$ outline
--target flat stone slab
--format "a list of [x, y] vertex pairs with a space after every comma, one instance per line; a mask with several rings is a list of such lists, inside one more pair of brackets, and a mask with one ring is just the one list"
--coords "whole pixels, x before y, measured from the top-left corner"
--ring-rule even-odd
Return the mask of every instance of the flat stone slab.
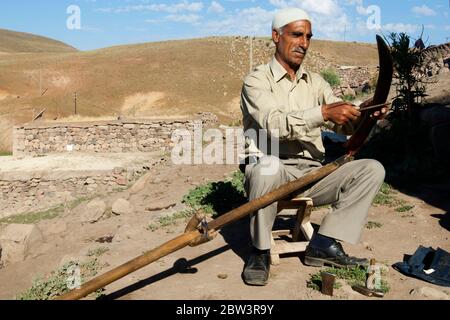
[[129, 167], [136, 163], [141, 163], [145, 164], [147, 160], [158, 158], [161, 152], [152, 152], [148, 153], [113, 153], [97, 154], [79, 153], [51, 154], [41, 157], [14, 157], [12, 156], [2, 157], [0, 163], [0, 172], [21, 171], [82, 171], [112, 170], [117, 167]]
[[12, 224], [7, 226], [0, 236], [0, 243], [2, 250], [1, 261], [6, 264], [20, 262], [24, 261], [34, 248], [40, 245], [43, 241], [43, 237], [39, 229], [34, 225], [16, 224]]

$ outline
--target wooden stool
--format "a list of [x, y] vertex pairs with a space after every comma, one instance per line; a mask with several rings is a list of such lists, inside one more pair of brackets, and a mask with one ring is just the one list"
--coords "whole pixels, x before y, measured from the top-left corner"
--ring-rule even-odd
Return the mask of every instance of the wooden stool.
[[[293, 253], [305, 251], [307, 246], [313, 235], [314, 231], [310, 221], [310, 217], [313, 206], [313, 202], [311, 198], [295, 197], [289, 200], [283, 200], [278, 202], [278, 212], [290, 210], [277, 216], [296, 216], [295, 226], [293, 230], [273, 230], [271, 240], [272, 244], [271, 251], [271, 265], [278, 265], [280, 262], [280, 254]], [[289, 242], [280, 238], [280, 237], [292, 235]], [[302, 232], [307, 241], [300, 241], [300, 232]]]

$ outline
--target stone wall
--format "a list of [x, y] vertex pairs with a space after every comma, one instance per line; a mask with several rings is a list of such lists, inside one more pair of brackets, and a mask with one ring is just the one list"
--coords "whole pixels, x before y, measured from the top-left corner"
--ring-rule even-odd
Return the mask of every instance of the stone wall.
[[160, 150], [165, 151], [171, 144], [172, 132], [177, 129], [186, 129], [193, 132], [195, 123], [210, 127], [218, 124], [217, 117], [209, 113], [199, 114], [198, 118], [179, 120], [124, 120], [77, 123], [32, 123], [14, 127], [13, 138], [13, 156], [32, 155], [37, 155], [53, 153], [77, 152], [108, 153], [137, 152], [150, 152]]
[[68, 206], [76, 200], [84, 197], [89, 198], [96, 195], [102, 195], [120, 188], [125, 188], [132, 182], [148, 170], [150, 168], [115, 168], [114, 170], [102, 171], [88, 171], [56, 172], [49, 171], [16, 173], [15, 171], [10, 173], [6, 172], [0, 174], [0, 218], [23, 213], [42, 211], [63, 204]]

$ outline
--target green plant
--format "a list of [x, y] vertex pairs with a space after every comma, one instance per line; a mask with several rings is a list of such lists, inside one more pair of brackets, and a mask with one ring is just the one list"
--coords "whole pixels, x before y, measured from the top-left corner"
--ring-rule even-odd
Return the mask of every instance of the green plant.
[[61, 215], [65, 212], [66, 208], [71, 209], [75, 208], [82, 203], [90, 200], [96, 197], [95, 195], [90, 197], [82, 197], [72, 201], [67, 206], [63, 204], [54, 207], [44, 211], [40, 211], [22, 214], [12, 216], [0, 219], [0, 224], [4, 223], [5, 224], [32, 224], [37, 223], [44, 220], [50, 220], [55, 218]]
[[243, 184], [244, 176], [242, 172], [236, 171], [233, 175], [224, 181], [208, 183], [208, 184], [199, 186], [189, 191], [188, 194], [183, 197], [183, 202], [194, 209], [202, 209], [205, 213], [213, 215], [219, 215], [229, 211], [245, 203], [246, 201], [244, 186]]
[[103, 255], [105, 253], [109, 251], [109, 248], [107, 247], [100, 247], [98, 248], [89, 250], [87, 254], [88, 257], [99, 257]]
[[242, 120], [243, 119], [238, 119], [231, 121], [229, 124], [230, 127], [239, 127], [243, 125]]
[[351, 102], [355, 100], [356, 98], [356, 97], [350, 94], [347, 94], [342, 96], [342, 100], [343, 100], [347, 102]]
[[341, 81], [338, 74], [337, 74], [335, 70], [331, 69], [325, 69], [321, 71], [321, 76], [333, 87], [339, 86], [341, 83]]
[[401, 206], [395, 209], [395, 211], [400, 212], [400, 213], [407, 212], [413, 209], [415, 206], [408, 205], [405, 205]]
[[153, 232], [154, 232], [159, 229], [158, 225], [154, 224], [155, 223], [150, 223], [146, 228], [146, 230]]
[[194, 214], [194, 210], [182, 210], [184, 211], [177, 212], [171, 215], [166, 215], [158, 218], [158, 222], [160, 226], [165, 227], [173, 225], [175, 225], [179, 220], [184, 219], [190, 218]]
[[392, 104], [391, 111], [386, 118], [387, 122], [382, 128], [378, 128], [366, 146], [359, 154], [359, 158], [371, 158], [379, 160], [385, 166], [387, 174], [386, 180], [405, 185], [411, 180], [415, 182], [438, 179], [449, 172], [448, 168], [435, 158], [433, 148], [429, 138], [429, 127], [421, 121], [419, 115], [423, 108], [423, 99], [426, 95], [428, 81], [426, 77], [427, 62], [423, 61], [423, 50], [410, 47], [410, 37], [404, 33], [391, 33], [389, 36], [394, 64], [394, 84], [397, 94]]
[[[307, 287], [315, 290], [320, 291], [322, 286], [322, 279], [321, 272], [315, 274], [313, 274], [310, 279], [307, 283]], [[336, 281], [334, 284], [333, 288], [336, 289], [338, 289], [342, 287], [341, 283], [340, 283]]]
[[395, 202], [396, 200], [394, 196], [393, 197], [394, 192], [392, 188], [389, 184], [385, 183], [383, 183], [379, 191], [375, 197], [374, 200], [373, 204], [377, 205], [381, 205], [392, 206]]
[[381, 228], [382, 226], [382, 224], [378, 222], [370, 221], [366, 224], [366, 228], [368, 229]]
[[33, 224], [45, 220], [49, 220], [53, 219], [57, 217], [64, 212], [64, 205], [60, 205], [53, 208], [49, 209], [45, 211], [34, 212], [25, 214], [17, 215], [12, 216], [0, 219], [0, 223], [11, 224]]
[[12, 152], [4, 151], [0, 151], [0, 156], [12, 156], [13, 155]]
[[[356, 285], [360, 285], [365, 286], [367, 275], [367, 269], [365, 268], [353, 267], [355, 268], [336, 268], [332, 267], [330, 268], [326, 268], [324, 271], [335, 275], [337, 279], [341, 279], [346, 281], [350, 286]], [[316, 290], [320, 290], [322, 283], [321, 276], [321, 272], [313, 274], [310, 279], [307, 283], [307, 286]], [[390, 289], [388, 283], [382, 278], [380, 292], [387, 293]], [[336, 290], [341, 286], [337, 285], [336, 287], [336, 281], [335, 286]]]
[[[50, 300], [54, 298], [70, 291], [71, 282], [70, 278], [73, 274], [73, 270], [79, 268], [81, 279], [81, 283], [84, 283], [88, 279], [95, 276], [100, 268], [101, 268], [97, 259], [93, 259], [83, 263], [72, 261], [67, 263], [60, 268], [53, 272], [46, 278], [39, 277], [34, 280], [33, 281], [31, 288], [16, 296], [16, 300]], [[102, 290], [100, 290], [95, 293], [98, 297]]]

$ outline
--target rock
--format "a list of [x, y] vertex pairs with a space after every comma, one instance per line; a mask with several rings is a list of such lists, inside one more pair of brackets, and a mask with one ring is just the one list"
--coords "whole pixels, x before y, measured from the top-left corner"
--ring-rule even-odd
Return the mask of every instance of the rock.
[[370, 243], [366, 242], [363, 242], [363, 244], [364, 248], [370, 251], [373, 251], [373, 247]]
[[45, 234], [48, 235], [53, 235], [63, 233], [67, 230], [67, 223], [63, 221], [59, 220], [61, 221], [56, 221], [50, 224], [45, 231]]
[[106, 210], [107, 207], [105, 202], [101, 200], [97, 199], [90, 202], [86, 205], [86, 209], [84, 213], [82, 214], [81, 218], [81, 222], [84, 223], [94, 223], [100, 220], [104, 214]]
[[440, 290], [429, 287], [419, 287], [421, 288], [416, 288], [411, 291], [409, 295], [415, 296], [419, 298], [423, 298], [437, 300], [450, 300], [450, 298], [448, 294]]
[[129, 214], [133, 213], [134, 209], [130, 203], [127, 200], [123, 199], [119, 199], [115, 201], [112, 206], [112, 212], [117, 215]]
[[162, 181], [162, 179], [158, 177], [154, 178], [151, 182], [153, 184], [160, 184]]
[[356, 93], [354, 89], [349, 86], [347, 86], [347, 87], [343, 89], [343, 93], [345, 96], [349, 96], [356, 97]]
[[126, 169], [121, 167], [115, 167], [113, 170], [113, 174], [118, 175], [119, 175], [126, 171]]
[[0, 236], [0, 243], [2, 250], [1, 261], [6, 264], [11, 263], [21, 262], [39, 246], [43, 243], [43, 237], [41, 232], [36, 225], [12, 224], [6, 227]]
[[126, 186], [128, 184], [128, 180], [124, 177], [120, 177], [115, 180], [116, 184], [120, 185], [121, 186]]
[[138, 193], [144, 189], [147, 182], [150, 178], [151, 177], [151, 173], [148, 173], [146, 174], [140, 178], [138, 180], [130, 189], [130, 194], [134, 194]]
[[177, 203], [168, 203], [170, 204], [158, 205], [153, 205], [149, 207], [148, 207], [144, 210], [152, 212], [153, 211], [160, 211], [169, 209], [177, 205], [175, 204]]

